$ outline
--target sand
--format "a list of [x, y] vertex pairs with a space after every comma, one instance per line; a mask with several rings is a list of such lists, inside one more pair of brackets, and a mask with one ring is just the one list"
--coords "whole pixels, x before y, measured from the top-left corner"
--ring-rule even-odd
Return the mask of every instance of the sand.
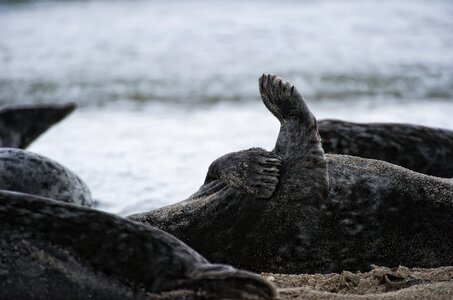
[[354, 273], [345, 271], [340, 274], [305, 274], [295, 275], [263, 273], [262, 276], [272, 282], [278, 289], [280, 299], [284, 300], [295, 299], [453, 299], [453, 266], [430, 269], [415, 268], [411, 269], [401, 266], [397, 268], [391, 268], [374, 266], [370, 272], [362, 273]]
[[[278, 300], [293, 300], [298, 299], [317, 300], [332, 299], [330, 300], [364, 299], [380, 300], [389, 299], [432, 299], [449, 300], [453, 299], [453, 266], [435, 268], [431, 269], [415, 268], [411, 269], [403, 266], [392, 268], [374, 266], [370, 272], [362, 273], [354, 273], [346, 271], [339, 274], [302, 274], [296, 275], [265, 273], [259, 274], [274, 284], [278, 292]], [[163, 300], [185, 300], [212, 299], [198, 292], [183, 290], [157, 294], [149, 294], [150, 299]], [[257, 299], [255, 298], [243, 298], [247, 299]]]

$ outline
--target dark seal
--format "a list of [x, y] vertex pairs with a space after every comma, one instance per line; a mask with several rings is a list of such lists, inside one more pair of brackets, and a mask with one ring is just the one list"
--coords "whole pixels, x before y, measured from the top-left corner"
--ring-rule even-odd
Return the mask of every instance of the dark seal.
[[7, 299], [150, 299], [275, 299], [276, 293], [272, 285], [257, 275], [228, 266], [211, 264], [204, 258], [176, 238], [160, 230], [92, 209], [77, 206], [31, 195], [0, 190], [0, 299]]
[[14, 148], [0, 148], [0, 190], [6, 190], [19, 192], [36, 195], [70, 203], [86, 206], [92, 206], [93, 202], [90, 191], [86, 184], [72, 171], [51, 159], [25, 150]]
[[323, 148], [326, 153], [343, 154], [386, 161], [424, 174], [441, 177], [453, 178], [453, 130], [434, 128], [411, 124], [385, 123], [355, 123], [338, 120], [330, 120], [326, 119], [318, 122], [319, 131]]
[[[263, 75], [258, 82], [264, 105], [279, 119], [281, 126], [275, 149], [272, 153], [256, 149], [228, 154], [214, 162], [209, 171], [206, 182], [199, 191], [185, 201], [156, 210], [131, 216], [132, 220], [154, 225], [176, 236], [212, 261], [231, 264], [237, 267], [259, 272], [298, 273], [331, 272], [347, 270], [369, 270], [371, 264], [391, 266], [404, 265], [410, 267], [435, 267], [453, 264], [453, 184], [450, 180], [421, 174], [386, 162], [344, 155], [324, 154], [315, 117], [311, 113], [295, 87], [275, 76]], [[279, 183], [274, 182], [279, 175]]]
[[4, 107], [0, 109], [0, 147], [25, 148], [32, 142], [56, 123], [57, 123], [73, 112], [76, 106], [72, 103], [59, 105], [55, 104], [43, 105], [21, 105]]

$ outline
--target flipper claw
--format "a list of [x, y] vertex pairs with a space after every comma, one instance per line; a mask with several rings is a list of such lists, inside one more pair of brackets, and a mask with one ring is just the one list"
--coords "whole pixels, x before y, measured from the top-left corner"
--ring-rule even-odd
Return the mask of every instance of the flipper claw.
[[279, 171], [281, 164], [280, 156], [272, 152], [269, 152], [259, 148], [252, 148], [252, 149], [231, 153], [220, 158], [212, 164], [208, 173], [208, 177], [222, 179], [225, 183], [242, 191], [253, 195], [259, 198], [269, 198], [275, 190], [278, 183]]

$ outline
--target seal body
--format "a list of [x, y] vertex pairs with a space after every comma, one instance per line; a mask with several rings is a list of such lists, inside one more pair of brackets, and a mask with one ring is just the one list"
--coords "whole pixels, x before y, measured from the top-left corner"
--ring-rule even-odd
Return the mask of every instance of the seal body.
[[59, 105], [55, 104], [51, 105], [21, 105], [4, 107], [0, 109], [0, 147], [25, 148], [38, 137], [48, 129], [74, 111], [75, 107], [73, 103]]
[[[87, 297], [95, 299], [273, 299], [276, 291], [270, 284], [259, 276], [224, 265], [213, 265], [178, 239], [158, 229], [95, 210], [31, 195], [0, 190], [0, 293], [0, 299], [86, 299]], [[179, 297], [177, 293], [164, 298], [160, 293], [180, 290], [188, 292]]]
[[338, 120], [331, 120], [327, 119], [318, 121], [319, 130], [323, 148], [326, 153], [350, 155], [386, 161], [424, 174], [441, 177], [453, 178], [453, 131], [451, 130], [409, 124], [387, 123], [355, 123]]
[[[316, 120], [295, 87], [275, 76], [263, 75], [260, 79], [260, 91], [264, 104], [279, 120], [281, 125], [272, 159], [280, 160], [279, 164], [263, 167], [254, 154], [249, 160], [242, 152], [230, 153], [214, 162], [209, 171], [206, 183], [189, 199], [160, 209], [130, 216], [134, 220], [154, 225], [177, 236], [212, 261], [226, 263], [242, 268], [258, 272], [295, 273], [336, 272], [346, 270], [369, 270], [371, 264], [391, 266], [405, 265], [411, 267], [434, 267], [453, 264], [453, 185], [451, 181], [414, 172], [386, 162], [350, 156], [324, 154]], [[251, 174], [256, 177], [258, 173], [280, 178], [277, 185], [267, 179], [261, 181], [275, 188], [270, 197], [258, 197], [256, 192], [251, 192], [241, 186], [238, 174]], [[224, 174], [223, 165], [234, 176]], [[258, 167], [258, 172], [242, 172]], [[279, 172], [268, 170], [277, 167]]]
[[90, 191], [86, 184], [74, 173], [60, 164], [46, 157], [25, 150], [14, 148], [0, 148], [0, 190], [7, 190], [36, 195], [84, 206], [92, 206], [93, 203]]

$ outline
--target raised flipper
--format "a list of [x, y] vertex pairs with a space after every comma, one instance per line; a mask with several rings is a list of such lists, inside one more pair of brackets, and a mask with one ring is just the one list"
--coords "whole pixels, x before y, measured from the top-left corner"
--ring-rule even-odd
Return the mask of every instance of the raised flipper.
[[56, 123], [60, 121], [68, 115], [75, 109], [76, 105], [72, 103], [59, 105], [55, 104], [51, 105], [28, 105], [4, 107], [5, 108], [0, 109], [0, 147], [21, 148], [25, 148], [38, 137]]
[[278, 183], [279, 169], [281, 162], [280, 157], [274, 153], [265, 150], [260, 148], [251, 148], [251, 149], [230, 153], [223, 156], [214, 161], [210, 166], [208, 172], [205, 182], [207, 184], [217, 179], [221, 179], [227, 184], [238, 189], [243, 192], [256, 196], [258, 198], [269, 198], [275, 190]]
[[[300, 197], [307, 198], [319, 203], [319, 199], [323, 199], [327, 196], [328, 185], [326, 163], [315, 118], [308, 108], [303, 98], [294, 86], [287, 82], [283, 82], [281, 78], [274, 75], [263, 75], [259, 78], [259, 88], [262, 99], [265, 105], [280, 121], [281, 125], [279, 134], [274, 152], [282, 157], [286, 183], [279, 185], [287, 194], [291, 188], [291, 193], [286, 195], [296, 194]], [[303, 193], [311, 196], [309, 197], [302, 197]], [[319, 197], [314, 197], [315, 193]]]
[[288, 82], [284, 82], [281, 78], [275, 75], [267, 75], [263, 74], [259, 80], [259, 89], [263, 102], [272, 114], [274, 114], [280, 122], [290, 119], [310, 122], [315, 124], [316, 120], [309, 110], [302, 96], [292, 84]]

